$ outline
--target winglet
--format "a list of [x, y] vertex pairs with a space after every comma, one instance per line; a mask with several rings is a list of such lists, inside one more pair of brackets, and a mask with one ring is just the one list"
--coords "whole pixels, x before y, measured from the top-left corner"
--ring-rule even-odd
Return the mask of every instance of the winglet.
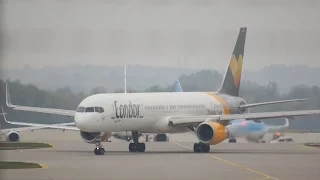
[[0, 115], [2, 115], [4, 119], [4, 121], [8, 123], [7, 119], [6, 118], [5, 114], [8, 114], [6, 113], [5, 113], [2, 106], [1, 107], [2, 113], [0, 113]]
[[[283, 127], [289, 127], [289, 118], [286, 118], [285, 119], [285, 125], [284, 123]], [[294, 119], [292, 118], [290, 118], [290, 119]]]
[[8, 82], [6, 82], [6, 104], [7, 106], [12, 108], [16, 106], [12, 105], [9, 92]]
[[182, 88], [180, 84], [179, 80], [176, 80], [174, 84], [174, 88], [175, 92], [183, 92]]

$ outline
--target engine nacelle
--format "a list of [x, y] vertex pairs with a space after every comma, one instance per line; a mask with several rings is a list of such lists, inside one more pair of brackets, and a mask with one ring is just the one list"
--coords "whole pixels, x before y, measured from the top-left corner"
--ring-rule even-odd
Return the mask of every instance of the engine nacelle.
[[169, 141], [169, 137], [168, 134], [156, 134], [154, 137], [154, 142], [164, 142]]
[[80, 131], [81, 138], [85, 141], [85, 142], [94, 144], [100, 142], [98, 141], [102, 142], [107, 140], [111, 137], [111, 133], [107, 132], [101, 132], [103, 133], [97, 132], [88, 132]]
[[223, 141], [228, 138], [229, 134], [229, 132], [227, 128], [221, 124], [216, 122], [203, 122], [205, 123], [201, 123], [197, 128], [196, 132], [198, 140], [202, 143], [209, 145], [214, 145], [219, 143]]
[[7, 133], [6, 136], [6, 141], [11, 142], [19, 142], [20, 140], [20, 136], [18, 132], [14, 131], [11, 131]]

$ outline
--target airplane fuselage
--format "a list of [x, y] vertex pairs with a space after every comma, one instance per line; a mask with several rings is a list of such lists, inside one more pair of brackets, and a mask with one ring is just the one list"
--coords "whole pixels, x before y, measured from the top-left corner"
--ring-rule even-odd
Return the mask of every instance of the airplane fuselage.
[[260, 121], [256, 122], [252, 120], [248, 120], [242, 119], [244, 120], [233, 120], [230, 125], [226, 125], [229, 130], [230, 134], [229, 136], [233, 138], [242, 137], [246, 138], [247, 140], [256, 142], [262, 139], [264, 136], [268, 131], [268, 126], [262, 121]]
[[[162, 93], [152, 93], [100, 94], [93, 95], [88, 97], [81, 102], [78, 107], [75, 116], [75, 121], [76, 125], [80, 130], [88, 132], [109, 132], [132, 131], [136, 131], [148, 133], [165, 133], [186, 132], [191, 130], [187, 127], [175, 128], [168, 126], [167, 117], [177, 115], [214, 115], [238, 113], [242, 112], [239, 106], [246, 103], [242, 98], [211, 92], [181, 92], [177, 93], [171, 92], [166, 92]], [[101, 112], [100, 108], [103, 108], [103, 112]], [[96, 108], [98, 110], [91, 111]]]

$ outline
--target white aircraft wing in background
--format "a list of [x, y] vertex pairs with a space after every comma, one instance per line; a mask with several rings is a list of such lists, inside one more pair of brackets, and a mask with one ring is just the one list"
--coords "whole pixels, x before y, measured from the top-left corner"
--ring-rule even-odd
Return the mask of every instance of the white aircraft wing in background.
[[61, 115], [71, 117], [73, 117], [76, 111], [72, 110], [59, 109], [49, 108], [32, 107], [28, 106], [13, 105], [11, 102], [10, 97], [8, 83], [6, 83], [6, 105], [14, 110], [28, 111], [32, 112], [36, 112], [50, 114]]
[[[20, 131], [23, 130], [32, 130], [37, 129], [50, 128], [55, 129], [70, 130], [79, 131], [79, 129], [78, 128], [74, 126], [69, 126], [71, 125], [75, 125], [75, 123], [74, 122], [68, 123], [50, 124], [42, 124], [34, 123], [16, 122], [8, 121], [6, 118], [5, 114], [1, 105], [2, 113], [3, 117], [5, 122], [9, 124], [18, 125], [29, 126], [31, 127], [20, 128]], [[15, 128], [13, 129], [18, 130], [19, 128]], [[4, 129], [2, 130], [6, 130], [8, 129]]]
[[171, 126], [186, 126], [190, 125], [197, 124], [207, 121], [226, 121], [238, 119], [248, 119], [252, 120], [259, 119], [269, 119], [274, 118], [285, 117], [290, 118], [295, 116], [312, 115], [320, 114], [320, 110], [301, 110], [299, 111], [290, 111], [270, 112], [250, 113], [239, 114], [221, 115], [215, 115], [195, 116], [174, 116], [168, 117], [168, 124]]

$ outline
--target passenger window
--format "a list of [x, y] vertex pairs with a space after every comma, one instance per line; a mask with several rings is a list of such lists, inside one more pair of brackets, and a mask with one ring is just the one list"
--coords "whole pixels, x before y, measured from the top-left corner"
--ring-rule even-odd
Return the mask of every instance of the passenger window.
[[79, 106], [76, 110], [76, 112], [84, 112], [86, 110], [84, 109], [86, 108], [82, 107]]
[[87, 107], [85, 111], [86, 112], [94, 112], [94, 108], [92, 107]]

